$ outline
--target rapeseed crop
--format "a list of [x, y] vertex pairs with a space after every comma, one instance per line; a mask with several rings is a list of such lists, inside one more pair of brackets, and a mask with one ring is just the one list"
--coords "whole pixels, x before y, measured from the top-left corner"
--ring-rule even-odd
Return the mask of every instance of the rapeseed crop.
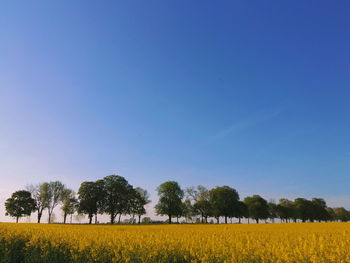
[[34, 263], [55, 262], [147, 262], [178, 262], [207, 263], [211, 262], [264, 263], [270, 262], [285, 263], [307, 262], [314, 263], [350, 263], [350, 223], [305, 223], [271, 224], [189, 225], [110, 226], [106, 225], [89, 226], [84, 225], [13, 224], [4, 222], [0, 226], [0, 262], [4, 263], [11, 262], [15, 263], [28, 262]]

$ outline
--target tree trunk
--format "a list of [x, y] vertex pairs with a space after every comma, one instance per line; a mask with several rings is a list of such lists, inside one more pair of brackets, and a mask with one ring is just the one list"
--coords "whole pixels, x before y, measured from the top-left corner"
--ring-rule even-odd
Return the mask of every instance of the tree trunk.
[[217, 217], [216, 220], [217, 220], [217, 224], [219, 224], [219, 217]]
[[250, 223], [250, 219], [248, 217], [248, 225]]
[[115, 218], [114, 213], [111, 213], [110, 219], [110, 223], [113, 224], [114, 224], [114, 220]]
[[93, 215], [89, 214], [89, 224], [93, 223], [92, 222]]
[[257, 224], [259, 223], [259, 218], [257, 218], [255, 219]]
[[121, 215], [122, 215], [120, 212], [118, 220], [118, 224], [120, 224], [121, 219]]
[[205, 218], [205, 223], [209, 223], [208, 222], [207, 216], [203, 217]]
[[37, 223], [40, 223], [41, 219], [42, 213], [41, 211], [38, 211], [38, 214]]
[[142, 223], [141, 222], [141, 215], [138, 215], [138, 224]]
[[18, 223], [19, 219], [18, 215], [16, 218], [16, 223]]
[[51, 221], [51, 213], [49, 213], [48, 218], [48, 222], [50, 225]]
[[227, 216], [225, 216], [225, 224], [227, 224]]
[[241, 224], [241, 218], [239, 216], [239, 224]]
[[64, 222], [62, 223], [66, 224], [66, 221], [67, 215], [68, 214], [64, 213]]
[[170, 214], [168, 215], [169, 219], [169, 224], [173, 223], [171, 221], [171, 215]]
[[95, 224], [97, 224], [97, 212], [95, 215]]

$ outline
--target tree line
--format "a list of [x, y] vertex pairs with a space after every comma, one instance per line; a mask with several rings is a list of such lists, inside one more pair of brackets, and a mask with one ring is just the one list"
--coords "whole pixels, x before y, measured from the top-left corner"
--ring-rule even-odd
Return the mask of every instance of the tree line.
[[[234, 218], [240, 223], [242, 219], [253, 220], [258, 224], [261, 220], [274, 223], [277, 218], [284, 222], [315, 222], [340, 221], [345, 222], [350, 220], [350, 212], [343, 207], [329, 208], [323, 198], [314, 198], [310, 200], [303, 198], [297, 198], [293, 200], [280, 199], [278, 203], [266, 200], [259, 195], [248, 196], [241, 201], [237, 190], [228, 186], [221, 186], [209, 189], [201, 185], [182, 189], [176, 181], [168, 181], [161, 184], [157, 189], [159, 199], [155, 207], [156, 215], [167, 216], [167, 222], [172, 223], [174, 218], [178, 222], [182, 218], [184, 222], [209, 223], [209, 218], [219, 223], [221, 218], [225, 224]], [[48, 222], [51, 223], [54, 210], [59, 204], [63, 215], [63, 223], [67, 223], [67, 217], [76, 213], [86, 215], [89, 220], [89, 224], [98, 223], [98, 215], [104, 214], [109, 215], [111, 224], [120, 223], [122, 214], [130, 216], [131, 222], [141, 223], [141, 217], [146, 214], [145, 206], [151, 202], [147, 190], [137, 187], [133, 187], [124, 177], [117, 175], [111, 175], [96, 181], [84, 181], [80, 186], [77, 193], [66, 187], [61, 181], [47, 182], [36, 185], [27, 186], [27, 189], [14, 192], [5, 202], [6, 215], [13, 217], [18, 221], [20, 217], [30, 216], [33, 212], [37, 212], [37, 223], [41, 222], [42, 215], [46, 210], [48, 217]]]

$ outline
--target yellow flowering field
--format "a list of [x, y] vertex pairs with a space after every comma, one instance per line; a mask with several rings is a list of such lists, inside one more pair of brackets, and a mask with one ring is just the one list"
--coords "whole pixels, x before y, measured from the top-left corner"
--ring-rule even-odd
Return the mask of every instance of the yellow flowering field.
[[271, 224], [189, 225], [153, 225], [145, 226], [69, 225], [21, 224], [1, 223], [0, 228], [0, 263], [13, 262], [17, 263], [24, 262], [138, 262], [278, 262], [329, 262], [346, 263], [350, 262], [350, 223], [305, 223]]

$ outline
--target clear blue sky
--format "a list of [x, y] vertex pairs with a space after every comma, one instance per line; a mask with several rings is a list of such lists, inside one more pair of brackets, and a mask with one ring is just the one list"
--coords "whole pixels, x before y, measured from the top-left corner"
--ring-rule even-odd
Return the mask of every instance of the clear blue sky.
[[202, 184], [208, 186], [229, 185], [237, 189], [242, 197], [251, 194], [260, 194], [267, 198], [321, 196], [337, 205], [350, 206], [350, 7], [349, 1], [57, 1], [7, 1], [0, 4], [0, 198], [2, 202], [14, 190], [23, 188], [26, 184], [58, 179], [76, 190], [83, 180], [93, 180], [115, 173], [124, 176], [134, 185], [148, 189], [155, 200], [155, 188], [164, 180], [177, 180], [183, 186]]

